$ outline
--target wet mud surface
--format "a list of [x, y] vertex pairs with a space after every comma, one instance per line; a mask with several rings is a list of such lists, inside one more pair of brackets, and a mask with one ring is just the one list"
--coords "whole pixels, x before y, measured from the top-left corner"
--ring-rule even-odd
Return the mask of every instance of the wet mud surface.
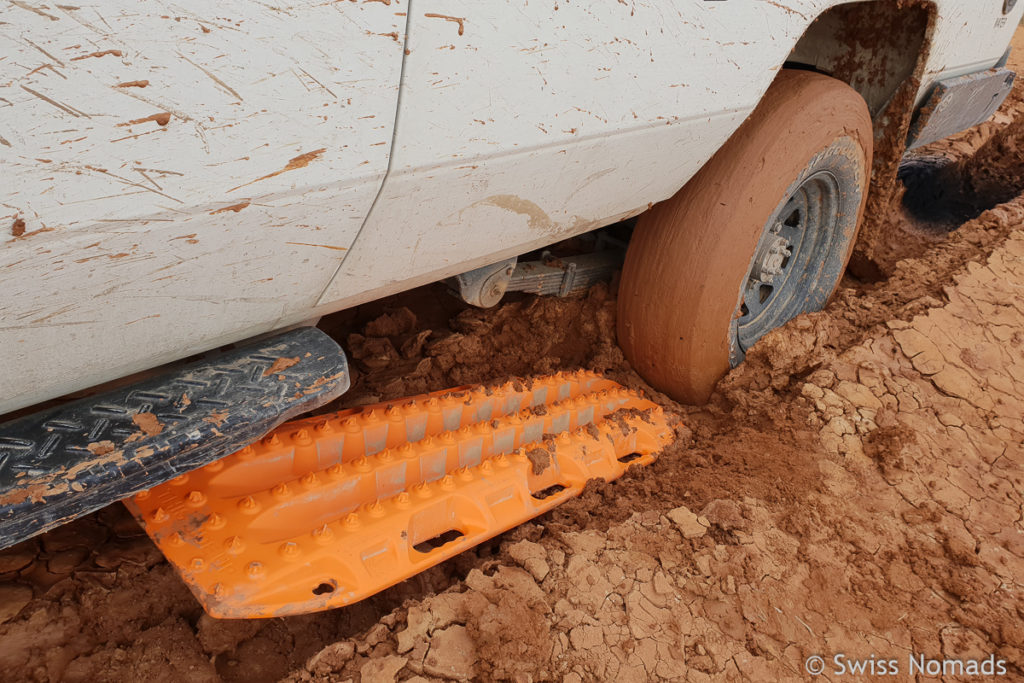
[[[813, 654], [898, 658], [905, 672], [908, 657], [1005, 659], [1009, 680], [1024, 679], [1024, 243], [1024, 98], [1019, 84], [1011, 102], [989, 123], [919, 152], [941, 160], [943, 182], [915, 182], [886, 219], [905, 236], [901, 254], [872, 278], [847, 278], [826, 311], [801, 317], [764, 338], [702, 408], [681, 406], [648, 389], [649, 395], [682, 418], [677, 440], [654, 464], [609, 485], [595, 481], [579, 499], [350, 608], [300, 617], [254, 621], [210, 620], [123, 507], [118, 504], [0, 554], [0, 665], [7, 680], [57, 681], [369, 681], [461, 679], [568, 680], [804, 680], [804, 659]], [[586, 367], [631, 386], [645, 388], [615, 345], [615, 281], [569, 301], [518, 296], [489, 311], [467, 309], [436, 285], [326, 319], [321, 325], [345, 343], [353, 358], [354, 387], [333, 409], [466, 384]], [[964, 211], [933, 210], [950, 195]]]

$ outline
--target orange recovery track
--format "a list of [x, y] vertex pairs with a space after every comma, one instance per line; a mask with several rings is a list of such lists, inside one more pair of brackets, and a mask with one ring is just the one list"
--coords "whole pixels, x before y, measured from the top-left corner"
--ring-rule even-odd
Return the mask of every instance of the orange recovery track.
[[302, 614], [351, 604], [401, 581], [548, 510], [581, 492], [589, 478], [615, 479], [633, 464], [649, 464], [674, 433], [660, 407], [598, 374], [580, 371], [488, 388], [464, 388], [294, 421], [280, 426], [262, 440], [216, 462], [137, 495], [125, 502], [212, 617], [251, 618]]

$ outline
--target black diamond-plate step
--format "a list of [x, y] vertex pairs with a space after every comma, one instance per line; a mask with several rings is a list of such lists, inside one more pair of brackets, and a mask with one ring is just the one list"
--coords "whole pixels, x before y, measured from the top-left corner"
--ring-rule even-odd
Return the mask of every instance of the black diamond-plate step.
[[324, 404], [348, 390], [349, 378], [345, 355], [337, 344], [319, 329], [306, 327], [224, 353], [212, 360], [191, 364], [123, 388], [0, 424], [0, 548], [6, 547], [214, 461], [249, 444], [285, 420]]

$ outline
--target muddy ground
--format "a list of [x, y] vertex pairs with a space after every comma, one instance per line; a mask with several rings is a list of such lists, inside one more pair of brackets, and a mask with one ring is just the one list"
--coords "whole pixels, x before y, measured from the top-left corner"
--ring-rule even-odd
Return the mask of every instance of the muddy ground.
[[[909, 207], [881, 217], [903, 236], [901, 260], [858, 281], [849, 276], [825, 312], [801, 317], [765, 338], [720, 385], [709, 406], [688, 408], [647, 392], [683, 420], [676, 442], [655, 464], [611, 484], [593, 484], [581, 498], [353, 607], [302, 617], [256, 621], [210, 620], [122, 506], [116, 505], [0, 554], [0, 668], [6, 681], [260, 681], [457, 679], [580, 680], [716, 679], [801, 680], [810, 655], [876, 659], [896, 659], [905, 678], [911, 657], [1004, 660], [1008, 681], [1024, 677], [1024, 107], [1021, 85], [993, 121], [922, 151], [906, 175]], [[466, 308], [434, 286], [334, 317], [321, 325], [347, 343], [357, 371], [354, 387], [335, 407], [379, 401], [428, 390], [583, 366], [633, 386], [646, 386], [628, 367], [614, 341], [615, 282], [574, 300], [515, 297], [489, 312]]]

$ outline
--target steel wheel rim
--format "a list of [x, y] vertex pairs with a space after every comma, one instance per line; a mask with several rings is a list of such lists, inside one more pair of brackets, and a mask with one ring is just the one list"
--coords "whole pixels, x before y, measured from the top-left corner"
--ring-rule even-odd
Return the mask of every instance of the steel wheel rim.
[[805, 310], [809, 290], [819, 285], [823, 268], [839, 235], [840, 211], [842, 198], [839, 181], [831, 171], [823, 170], [810, 175], [783, 201], [766, 223], [749, 269], [743, 281], [736, 323], [736, 340], [743, 355], [766, 333]]

